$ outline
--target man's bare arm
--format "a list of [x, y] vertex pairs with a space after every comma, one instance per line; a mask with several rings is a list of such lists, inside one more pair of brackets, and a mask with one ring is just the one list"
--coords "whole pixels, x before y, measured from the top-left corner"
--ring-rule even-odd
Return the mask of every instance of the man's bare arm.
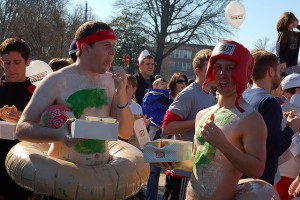
[[[17, 125], [16, 132], [17, 137], [21, 140], [24, 140], [32, 142], [51, 142], [60, 140], [64, 141], [67, 134], [69, 134], [68, 129], [68, 124], [59, 129], [55, 129], [43, 127], [39, 125], [40, 117], [42, 113], [46, 108], [54, 103], [55, 99], [55, 92], [58, 92], [56, 87], [54, 87], [53, 79], [48, 79], [43, 82], [38, 86], [33, 95], [31, 99], [23, 112], [19, 121]], [[44, 79], [49, 78], [48, 76]]]
[[134, 119], [133, 114], [132, 114], [127, 101], [126, 86], [127, 82], [127, 78], [126, 74], [121, 74], [121, 76], [120, 77], [116, 77], [118, 82], [118, 87], [115, 95], [114, 96], [111, 111], [111, 116], [118, 119], [119, 125], [118, 134], [121, 138], [125, 139], [129, 139], [132, 135], [133, 133], [133, 129]]

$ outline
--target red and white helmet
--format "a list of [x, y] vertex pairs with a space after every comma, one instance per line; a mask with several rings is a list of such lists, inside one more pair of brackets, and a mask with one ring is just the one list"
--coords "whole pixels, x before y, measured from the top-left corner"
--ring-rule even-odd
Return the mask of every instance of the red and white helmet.
[[246, 47], [234, 41], [224, 40], [218, 43], [215, 47], [210, 58], [207, 69], [205, 82], [203, 84], [203, 88], [207, 83], [215, 81], [215, 71], [214, 64], [217, 59], [224, 59], [232, 61], [236, 63], [236, 67], [232, 70], [232, 80], [235, 82], [237, 95], [236, 99], [235, 104], [237, 108], [240, 112], [244, 112], [244, 109], [239, 106], [238, 101], [242, 94], [245, 90], [250, 79], [253, 71], [254, 63], [254, 59]]

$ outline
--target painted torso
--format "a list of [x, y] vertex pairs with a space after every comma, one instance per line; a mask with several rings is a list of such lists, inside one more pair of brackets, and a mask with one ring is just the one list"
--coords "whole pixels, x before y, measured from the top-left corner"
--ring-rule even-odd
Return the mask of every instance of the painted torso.
[[[237, 140], [237, 135], [240, 131], [238, 127], [242, 119], [249, 114], [253, 112], [253, 109], [247, 104], [242, 107], [246, 110], [244, 113], [240, 113], [236, 108], [230, 109], [220, 108], [218, 109], [214, 106], [204, 111], [202, 119], [200, 119], [196, 129], [194, 140], [197, 150], [195, 157], [193, 171], [187, 191], [187, 199], [228, 199], [232, 198], [236, 188], [236, 186], [242, 173], [235, 169], [233, 165], [228, 160], [220, 151], [200, 138], [200, 132], [201, 130], [200, 125], [204, 124], [210, 115], [214, 112], [215, 118], [214, 122], [222, 131], [228, 140], [232, 142]], [[220, 194], [224, 195], [220, 198]]]
[[[55, 88], [58, 90], [55, 104], [60, 104], [65, 105], [72, 110], [76, 118], [85, 119], [86, 116], [106, 117], [110, 116], [110, 110], [114, 92], [114, 82], [110, 73], [102, 74], [89, 80], [85, 75], [81, 75], [75, 72], [75, 70], [68, 70], [67, 73], [58, 74], [56, 78], [60, 82], [59, 88]], [[84, 165], [95, 165], [107, 163], [109, 157], [107, 141], [97, 140], [84, 140], [69, 148], [60, 142], [53, 143], [49, 150], [48, 155], [61, 159]]]

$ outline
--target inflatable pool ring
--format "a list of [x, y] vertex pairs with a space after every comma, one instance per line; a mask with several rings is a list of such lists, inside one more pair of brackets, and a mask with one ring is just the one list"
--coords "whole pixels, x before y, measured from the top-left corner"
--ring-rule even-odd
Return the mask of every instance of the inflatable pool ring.
[[235, 198], [233, 199], [244, 200], [280, 200], [279, 194], [277, 192], [274, 187], [270, 184], [260, 179], [253, 179], [250, 178], [246, 179], [240, 179], [239, 183], [238, 184], [237, 189], [235, 193]]
[[142, 152], [133, 146], [122, 141], [109, 142], [109, 152], [113, 159], [105, 166], [78, 166], [71, 162], [66, 161], [47, 156], [46, 154], [50, 145], [46, 144], [25, 142], [21, 142], [14, 146], [9, 152], [6, 158], [6, 168], [9, 175], [16, 183], [25, 188], [36, 193], [55, 197], [61, 199], [98, 199], [126, 199], [136, 194], [148, 180], [149, 174], [149, 165], [144, 163]]
[[[7, 155], [5, 163], [7, 171], [11, 178], [19, 185], [35, 193], [51, 196], [61, 199], [82, 199], [86, 200], [91, 199], [126, 199], [138, 193], [143, 186], [147, 182], [149, 175], [149, 165], [144, 162], [143, 155], [141, 151], [135, 147], [123, 141], [108, 141], [110, 160], [106, 165], [97, 165], [91, 166], [81, 165], [77, 165], [71, 162], [55, 158], [47, 155], [50, 144], [46, 143], [40, 143], [20, 142], [11, 149]], [[53, 116], [47, 119], [59, 119]], [[68, 112], [68, 110], [63, 111], [60, 108], [59, 111]], [[65, 117], [61, 113], [58, 116]]]

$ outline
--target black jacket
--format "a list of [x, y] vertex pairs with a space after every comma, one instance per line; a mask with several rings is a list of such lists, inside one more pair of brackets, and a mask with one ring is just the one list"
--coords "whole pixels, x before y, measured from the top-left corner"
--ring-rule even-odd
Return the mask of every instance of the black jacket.
[[[295, 66], [298, 64], [298, 57], [300, 42], [300, 32], [290, 31], [284, 30], [286, 31], [279, 32], [278, 34], [276, 48], [276, 53], [280, 60], [280, 63], [286, 63], [286, 67], [290, 67]], [[298, 24], [297, 29], [300, 30], [300, 26]]]
[[[23, 82], [10, 83], [5, 81], [4, 76], [1, 78], [0, 89], [0, 109], [5, 105], [11, 106], [14, 105], [16, 106], [18, 111], [23, 111], [30, 99], [36, 87], [31, 83], [29, 79]], [[19, 142], [19, 140], [10, 140], [0, 139], [0, 184], [2, 185], [0, 188], [0, 195], [6, 196], [6, 199], [14, 199], [13, 195], [18, 195], [23, 197], [22, 199], [27, 199], [27, 196], [32, 193], [22, 188], [15, 183], [8, 175], [5, 168], [5, 159], [8, 152], [13, 146]]]
[[[143, 98], [146, 93], [146, 90], [149, 89], [149, 86], [143, 77], [141, 73], [140, 73], [133, 75], [136, 77], [137, 81], [137, 88], [135, 97], [137, 101], [137, 103], [141, 105], [142, 107], [142, 104]], [[151, 84], [154, 82], [155, 78], [152, 76], [150, 76], [150, 80]], [[152, 86], [151, 87], [152, 89]]]

